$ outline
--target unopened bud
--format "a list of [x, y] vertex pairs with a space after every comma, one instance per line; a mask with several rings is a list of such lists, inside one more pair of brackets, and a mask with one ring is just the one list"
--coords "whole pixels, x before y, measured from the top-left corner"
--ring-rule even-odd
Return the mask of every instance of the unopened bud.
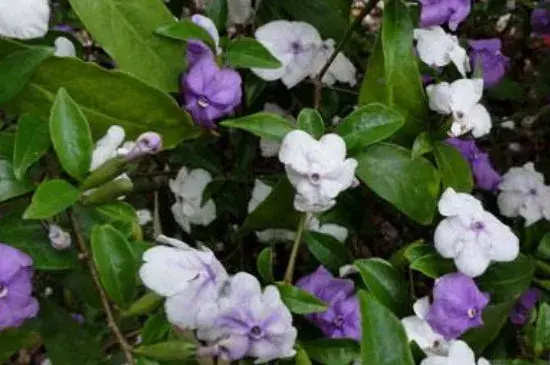
[[139, 136], [135, 144], [126, 156], [125, 156], [127, 160], [131, 160], [148, 154], [155, 154], [161, 151], [163, 147], [163, 143], [162, 138], [158, 133], [152, 132], [146, 132]]
[[71, 238], [70, 234], [66, 232], [57, 225], [52, 223], [49, 227], [49, 232], [48, 236], [51, 244], [54, 249], [59, 250], [64, 250], [68, 249], [71, 245]]

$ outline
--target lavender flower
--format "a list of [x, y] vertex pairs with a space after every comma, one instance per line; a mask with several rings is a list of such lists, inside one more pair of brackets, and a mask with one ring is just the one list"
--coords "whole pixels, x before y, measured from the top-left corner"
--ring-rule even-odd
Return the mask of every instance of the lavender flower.
[[518, 300], [515, 306], [510, 310], [509, 316], [510, 322], [516, 325], [521, 326], [525, 324], [528, 320], [530, 316], [532, 310], [540, 299], [541, 296], [539, 291], [535, 288], [531, 288], [524, 293], [522, 295]]
[[421, 14], [420, 25], [424, 28], [448, 23], [451, 30], [456, 30], [459, 24], [467, 18], [471, 7], [470, 0], [420, 0], [421, 5]]
[[203, 57], [191, 67], [187, 75], [183, 76], [181, 81], [181, 85], [185, 102], [185, 107], [191, 114], [196, 122], [205, 128], [212, 129], [216, 127], [213, 121], [232, 112], [234, 108], [240, 104], [242, 96], [242, 89], [241, 91], [242, 80], [240, 74], [232, 69], [226, 68], [220, 69], [211, 57]]
[[501, 50], [502, 46], [501, 40], [497, 38], [491, 38], [493, 39], [471, 40], [469, 41], [470, 49], [470, 59], [472, 68], [481, 67], [483, 73], [484, 85], [486, 87], [490, 87], [499, 83], [509, 67], [509, 58], [502, 54]]
[[[190, 66], [194, 65], [197, 62], [204, 57], [213, 58], [214, 54], [209, 46], [208, 46], [202, 41], [195, 39], [187, 40], [187, 58]], [[217, 54], [221, 54], [221, 50], [219, 46], [219, 33], [213, 21], [205, 16], [198, 14], [196, 14], [191, 17], [192, 22], [206, 30], [210, 35], [215, 45]]]
[[501, 176], [494, 168], [487, 153], [483, 153], [477, 146], [474, 140], [463, 140], [459, 138], [450, 138], [445, 141], [456, 148], [470, 165], [478, 187], [485, 190], [492, 191], [496, 189], [501, 180]]
[[326, 270], [322, 265], [315, 272], [300, 279], [296, 284], [296, 286], [314, 295], [328, 304], [328, 309], [321, 313], [315, 313], [304, 316], [319, 327], [325, 335], [331, 338], [350, 338], [359, 340], [361, 336], [359, 307], [357, 298], [353, 295], [354, 289], [354, 284], [352, 280], [334, 278], [330, 272]]
[[434, 331], [444, 336], [446, 340], [456, 339], [468, 330], [468, 329], [478, 327], [483, 325], [482, 312], [489, 302], [489, 294], [480, 292], [473, 279], [461, 273], [454, 273], [443, 276], [436, 280], [433, 292], [433, 302], [427, 315], [426, 320]]
[[158, 133], [152, 132], [145, 132], [138, 137], [136, 141], [131, 147], [125, 157], [128, 161], [148, 154], [155, 154], [162, 150], [163, 146], [163, 142], [162, 138]]
[[[541, 35], [546, 35], [550, 34], [550, 9], [540, 8], [541, 9], [536, 9], [532, 11], [531, 18], [531, 27], [534, 34]], [[548, 3], [548, 0], [542, 3]]]
[[31, 279], [33, 274], [32, 263], [32, 259], [24, 253], [10, 246], [0, 243], [0, 331], [7, 328], [20, 326], [25, 320], [36, 316], [39, 309], [38, 301], [32, 295], [32, 284]]

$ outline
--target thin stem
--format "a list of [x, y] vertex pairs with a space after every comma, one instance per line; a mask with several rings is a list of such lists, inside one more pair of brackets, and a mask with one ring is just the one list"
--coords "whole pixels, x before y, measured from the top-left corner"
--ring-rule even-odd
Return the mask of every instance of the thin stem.
[[107, 316], [108, 325], [118, 342], [125, 356], [128, 365], [136, 365], [132, 354], [132, 347], [129, 345], [117, 324], [108, 299], [107, 295], [102, 287], [97, 269], [94, 263], [90, 258], [90, 253], [83, 237], [82, 237], [80, 228], [78, 223], [72, 212], [68, 213], [73, 230], [76, 237], [79, 248], [85, 259], [97, 290], [98, 290], [102, 304]]
[[324, 76], [332, 64], [347, 42], [351, 37], [355, 28], [360, 25], [365, 16], [367, 16], [376, 6], [379, 0], [369, 0], [369, 1], [362, 10], [361, 12], [354, 20], [348, 28], [344, 36], [334, 50], [329, 58], [325, 63], [321, 70], [314, 80], [314, 105], [316, 109], [319, 109], [321, 101], [322, 91], [323, 86], [322, 81]]
[[298, 225], [295, 239], [293, 245], [291, 253], [284, 277], [284, 283], [292, 284], [294, 271], [298, 254], [301, 243], [303, 233], [306, 220], [306, 214], [302, 214]]

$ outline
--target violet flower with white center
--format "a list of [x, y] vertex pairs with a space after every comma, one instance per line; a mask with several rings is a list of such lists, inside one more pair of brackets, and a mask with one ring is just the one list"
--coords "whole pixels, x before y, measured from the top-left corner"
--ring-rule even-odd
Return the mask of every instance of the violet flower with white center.
[[255, 363], [264, 363], [279, 358], [291, 357], [295, 355], [294, 347], [298, 331], [292, 326], [292, 315], [282, 301], [278, 289], [274, 286], [267, 286], [262, 293], [261, 285], [254, 276], [241, 272], [231, 278], [217, 304], [204, 302], [205, 308], [200, 317], [200, 327], [196, 334], [199, 339], [207, 342], [206, 346], [197, 350], [199, 355], [216, 356], [224, 360], [237, 360], [246, 357], [256, 358]]
[[48, 26], [50, 15], [50, 8], [48, 0], [20, 0], [16, 1], [6, 0], [0, 0], [0, 36], [21, 39], [30, 39], [44, 37], [48, 31]]
[[[202, 41], [194, 39], [187, 40], [186, 56], [190, 67], [204, 57], [213, 59], [214, 55], [211, 48]], [[191, 21], [206, 30], [210, 35], [216, 48], [216, 53], [218, 56], [221, 52], [221, 48], [219, 46], [219, 41], [220, 37], [217, 28], [211, 19], [199, 14], [196, 14], [191, 17]]]
[[471, 6], [470, 0], [419, 0], [421, 4], [421, 8], [420, 21], [421, 27], [425, 28], [437, 25], [442, 25], [448, 23], [450, 29], [454, 31], [457, 29], [459, 24], [465, 20], [470, 12]]
[[220, 292], [229, 276], [223, 266], [207, 248], [195, 249], [180, 241], [160, 235], [156, 241], [174, 246], [175, 247], [157, 246], [146, 251], [143, 256], [144, 263], [139, 270], [140, 277], [146, 287], [160, 295], [166, 297], [165, 308], [168, 320], [173, 324], [182, 329], [197, 329], [201, 313], [207, 303], [215, 302], [219, 298]]
[[537, 303], [541, 298], [541, 294], [539, 290], [535, 288], [532, 288], [525, 291], [517, 301], [514, 307], [510, 310], [509, 317], [510, 322], [517, 326], [521, 326], [526, 324], [530, 317], [533, 310]]
[[470, 49], [470, 58], [472, 68], [481, 67], [485, 87], [490, 87], [499, 83], [504, 76], [509, 67], [510, 59], [501, 53], [502, 44], [501, 40], [497, 38], [489, 39], [471, 40], [469, 41]]
[[39, 309], [39, 303], [32, 295], [32, 282], [31, 280], [33, 275], [32, 260], [28, 255], [8, 245], [0, 243], [0, 331], [8, 328], [19, 327], [27, 319], [35, 317], [38, 313]]
[[460, 273], [454, 273], [442, 276], [435, 281], [433, 292], [433, 301], [426, 316], [426, 321], [435, 332], [442, 335], [448, 341], [458, 338], [469, 329], [479, 327], [483, 325], [482, 312], [489, 302], [490, 297], [488, 293], [484, 293], [479, 290], [472, 278]]
[[448, 188], [442, 195], [438, 204], [439, 212], [446, 218], [441, 221], [434, 232], [434, 241], [435, 247], [439, 254], [445, 258], [453, 259], [459, 271], [471, 277], [476, 277], [483, 274], [491, 262], [507, 262], [512, 261], [519, 255], [519, 240], [508, 226], [499, 221], [494, 215], [484, 210], [480, 202], [471, 195], [462, 193], [456, 193], [452, 188]]

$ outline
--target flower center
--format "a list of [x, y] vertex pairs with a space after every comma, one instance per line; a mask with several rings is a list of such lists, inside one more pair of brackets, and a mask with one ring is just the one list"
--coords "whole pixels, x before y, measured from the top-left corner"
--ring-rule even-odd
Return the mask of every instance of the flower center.
[[293, 54], [298, 54], [303, 51], [301, 44], [299, 42], [295, 41], [296, 42], [292, 42], [291, 46], [291, 50]]
[[459, 119], [463, 119], [464, 117], [464, 113], [460, 111], [459, 110], [456, 114], [456, 117]]
[[340, 328], [342, 327], [344, 323], [344, 319], [343, 316], [339, 315], [338, 315], [334, 318], [333, 322], [336, 327]]
[[310, 181], [314, 184], [318, 184], [320, 182], [320, 178], [321, 178], [319, 173], [312, 173], [310, 176]]
[[472, 224], [472, 229], [476, 231], [480, 231], [484, 229], [484, 225], [483, 222], [477, 221]]
[[201, 95], [198, 100], [197, 103], [199, 106], [199, 107], [204, 108], [208, 107], [210, 103], [207, 97], [202, 95]]
[[258, 339], [262, 337], [263, 335], [263, 331], [261, 327], [257, 326], [253, 326], [249, 331], [252, 338]]
[[467, 313], [468, 317], [472, 319], [475, 318], [477, 314], [477, 310], [474, 308], [470, 308], [472, 309], [469, 309]]
[[538, 194], [538, 193], [537, 189], [533, 188], [532, 187], [529, 191], [529, 195], [533, 196], [537, 196]]
[[0, 300], [8, 295], [8, 287], [5, 285], [1, 283], [0, 284]]

